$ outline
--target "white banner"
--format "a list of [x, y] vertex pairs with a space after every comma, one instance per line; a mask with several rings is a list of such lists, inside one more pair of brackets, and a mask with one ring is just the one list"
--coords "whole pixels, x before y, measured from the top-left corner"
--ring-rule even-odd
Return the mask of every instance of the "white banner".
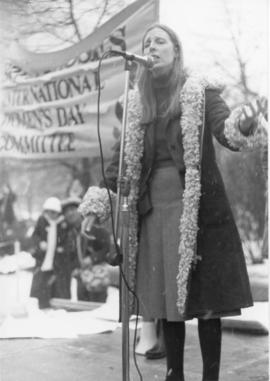
[[[141, 39], [146, 28], [157, 21], [158, 8], [158, 2], [154, 0], [143, 1], [139, 0], [133, 3], [115, 16], [84, 40], [73, 46], [58, 52], [43, 54], [37, 54], [27, 51], [15, 43], [11, 50], [11, 62], [22, 70], [10, 73], [9, 82], [3, 87], [4, 95], [4, 102], [2, 108], [4, 117], [0, 129], [0, 157], [8, 157], [28, 159], [39, 158], [91, 157], [99, 156], [99, 147], [97, 133], [97, 114], [98, 78], [97, 74], [99, 59], [103, 53], [111, 48], [117, 50], [127, 50], [141, 55]], [[111, 156], [111, 150], [121, 126], [115, 112], [115, 106], [124, 89], [124, 59], [116, 57], [103, 59], [100, 73], [101, 85], [100, 123], [103, 148], [105, 158]]]

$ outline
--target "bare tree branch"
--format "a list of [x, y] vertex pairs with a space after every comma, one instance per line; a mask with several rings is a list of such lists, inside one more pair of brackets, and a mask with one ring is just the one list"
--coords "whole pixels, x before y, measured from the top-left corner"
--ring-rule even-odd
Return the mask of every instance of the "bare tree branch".
[[[227, 18], [227, 24], [228, 22], [230, 36], [235, 53], [236, 61], [238, 65], [239, 73], [239, 79], [237, 82], [237, 86], [239, 86], [243, 93], [245, 100], [248, 100], [249, 97], [257, 97], [258, 93], [252, 90], [249, 85], [249, 79], [247, 74], [247, 70], [248, 60], [244, 59], [244, 55], [242, 53], [240, 49], [240, 40], [242, 35], [240, 25], [240, 21], [238, 21], [237, 26], [238, 31], [237, 36], [234, 31], [232, 17], [226, 1], [227, 0], [223, 0], [224, 7]], [[219, 63], [218, 66], [223, 68], [227, 75], [229, 75], [232, 79], [232, 76], [228, 72], [223, 66], [223, 65]]]
[[234, 75], [233, 75], [231, 71], [223, 64], [220, 62], [216, 60], [214, 63], [217, 67], [221, 68], [227, 75], [229, 77], [234, 81], [236, 81], [239, 79]]
[[73, 24], [73, 25], [75, 32], [76, 35], [79, 41], [83, 38], [82, 37], [80, 33], [79, 28], [77, 24], [76, 20], [74, 16], [74, 7], [73, 0], [67, 0], [69, 5], [70, 18]]
[[99, 26], [103, 18], [106, 13], [109, 1], [110, 0], [105, 0], [103, 8], [101, 13], [97, 21], [96, 25], [94, 29], [97, 29]]

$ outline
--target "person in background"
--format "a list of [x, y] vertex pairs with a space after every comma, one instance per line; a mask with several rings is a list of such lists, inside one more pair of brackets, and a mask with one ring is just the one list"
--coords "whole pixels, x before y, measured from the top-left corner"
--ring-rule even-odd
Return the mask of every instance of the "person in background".
[[[202, 381], [219, 381], [221, 347], [221, 317], [241, 314], [241, 309], [253, 305], [242, 246], [215, 156], [213, 141], [214, 136], [221, 145], [233, 151], [257, 149], [267, 145], [266, 131], [260, 126], [266, 112], [263, 102], [241, 106], [231, 112], [221, 96], [222, 87], [215, 81], [195, 75], [187, 75], [184, 69], [182, 45], [174, 31], [165, 25], [157, 24], [150, 27], [145, 33], [142, 40], [142, 52], [152, 59], [153, 64], [151, 68], [141, 67], [138, 73], [137, 86], [129, 93], [126, 141], [125, 148], [125, 175], [130, 181], [130, 199], [131, 209], [129, 249], [129, 285], [138, 295], [140, 312], [146, 322], [155, 319], [162, 319], [167, 363], [166, 381], [184, 381], [184, 362], [185, 320], [198, 318], [198, 331], [203, 363]], [[110, 209], [107, 189], [99, 187], [90, 187], [78, 209], [85, 218], [85, 229], [95, 219], [102, 221], [109, 217]], [[106, 184], [114, 195], [117, 190], [120, 142], [106, 171]]]
[[82, 263], [83, 256], [81, 244], [81, 225], [82, 219], [80, 214], [78, 211], [78, 207], [81, 201], [80, 197], [72, 196], [65, 199], [61, 202], [64, 219], [66, 223], [66, 227], [65, 250], [66, 251], [69, 264], [68, 265], [69, 271], [68, 269], [69, 274]]
[[12, 190], [9, 184], [4, 184], [0, 189], [0, 245], [0, 255], [5, 254], [14, 254], [14, 247], [13, 242], [17, 239], [15, 226], [16, 224], [16, 217], [14, 211], [14, 207], [13, 205], [16, 200], [16, 194]]
[[34, 270], [33, 278], [31, 287], [30, 296], [38, 299], [39, 306], [41, 309], [51, 307], [49, 302], [52, 297], [69, 298], [69, 291], [61, 278], [61, 268], [64, 256], [64, 242], [66, 229], [61, 212], [61, 203], [59, 199], [55, 197], [50, 197], [44, 202], [42, 215], [38, 219], [32, 236], [33, 246], [33, 255], [36, 260], [36, 266]]
[[78, 207], [81, 202], [80, 198], [73, 196], [62, 201], [62, 209], [65, 220], [67, 224], [67, 232], [64, 246], [67, 260], [65, 268], [71, 282], [71, 276], [77, 280], [76, 299], [83, 301], [105, 302], [107, 297], [107, 289], [110, 282], [110, 278], [106, 261], [106, 255], [110, 248], [110, 238], [107, 229], [94, 223], [88, 234], [81, 235], [81, 225], [82, 219], [81, 215], [78, 211]]
[[87, 233], [86, 232], [82, 235], [83, 255], [83, 259], [81, 267], [77, 273], [78, 285], [78, 300], [98, 302], [104, 303], [106, 301], [108, 294], [108, 287], [111, 282], [110, 267], [107, 263], [107, 255], [110, 250], [110, 232], [96, 221], [91, 227]]

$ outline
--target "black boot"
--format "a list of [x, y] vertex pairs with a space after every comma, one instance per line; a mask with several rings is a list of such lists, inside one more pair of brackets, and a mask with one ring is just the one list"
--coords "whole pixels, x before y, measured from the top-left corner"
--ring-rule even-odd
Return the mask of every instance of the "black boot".
[[154, 360], [161, 359], [165, 357], [166, 357], [166, 352], [163, 345], [158, 343], [159, 344], [153, 345], [155, 346], [148, 350], [147, 350], [145, 354], [146, 359], [150, 360]]
[[202, 355], [203, 363], [203, 376], [202, 381], [218, 381], [219, 379], [220, 360], [221, 354], [221, 319], [217, 318], [218, 319], [213, 319], [205, 320], [199, 319], [198, 323], [198, 327], [200, 343]]
[[173, 371], [174, 370], [169, 370], [166, 377], [165, 381], [185, 381], [184, 378], [183, 374], [178, 374]]
[[184, 353], [185, 331], [185, 322], [169, 322], [163, 318], [163, 327], [164, 341], [166, 350], [167, 368], [168, 369], [167, 376], [165, 381], [184, 381], [184, 368], [183, 364], [184, 360]]

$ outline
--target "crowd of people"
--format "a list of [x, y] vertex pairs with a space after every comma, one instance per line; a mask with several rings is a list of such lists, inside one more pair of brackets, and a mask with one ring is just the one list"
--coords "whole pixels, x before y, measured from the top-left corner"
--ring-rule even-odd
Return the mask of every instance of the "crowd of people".
[[87, 236], [81, 233], [81, 227], [82, 219], [81, 215], [78, 211], [78, 207], [81, 201], [79, 197], [70, 197], [61, 201], [55, 197], [49, 197], [43, 204], [42, 213], [36, 223], [32, 236], [32, 253], [36, 261], [36, 265], [34, 270], [30, 296], [38, 299], [39, 308], [46, 308], [50, 307], [50, 298], [56, 298], [71, 299], [71, 283], [72, 279], [76, 279], [76, 300], [105, 302], [107, 295], [107, 291], [110, 281], [108, 266], [105, 261], [110, 245], [110, 234], [107, 229], [96, 223], [92, 226], [91, 230]]

